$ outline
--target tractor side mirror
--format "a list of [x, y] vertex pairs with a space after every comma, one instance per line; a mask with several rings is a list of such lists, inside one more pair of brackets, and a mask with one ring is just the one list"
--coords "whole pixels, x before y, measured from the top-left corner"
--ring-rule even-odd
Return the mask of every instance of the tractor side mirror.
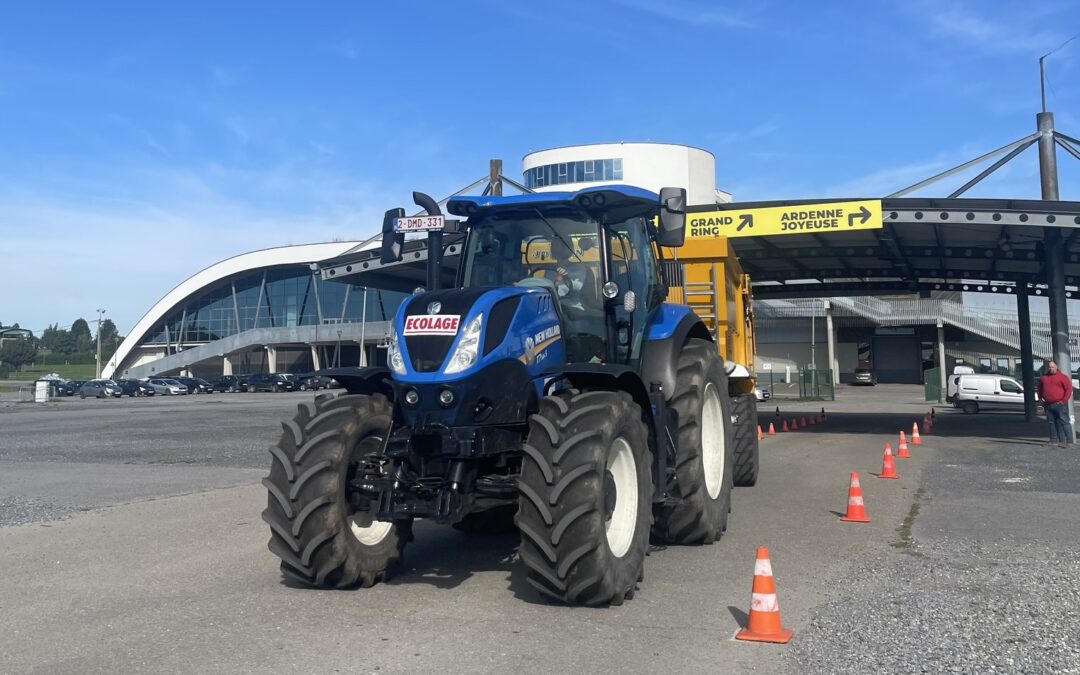
[[398, 233], [394, 231], [394, 219], [406, 217], [403, 207], [385, 211], [382, 229], [382, 238], [380, 260], [381, 264], [387, 264], [402, 261], [402, 249], [404, 242], [404, 233]]
[[667, 187], [660, 190], [659, 226], [657, 236], [657, 244], [664, 247], [674, 248], [682, 246], [685, 240], [686, 208], [686, 192], [685, 188]]

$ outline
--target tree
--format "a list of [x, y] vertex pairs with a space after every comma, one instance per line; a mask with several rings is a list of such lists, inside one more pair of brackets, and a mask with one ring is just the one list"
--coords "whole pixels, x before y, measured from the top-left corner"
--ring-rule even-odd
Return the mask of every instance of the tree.
[[13, 339], [15, 340], [6, 340], [0, 348], [0, 362], [7, 364], [16, 369], [20, 369], [24, 365], [31, 363], [36, 359], [37, 351], [31, 340]]
[[115, 325], [111, 319], [104, 319], [101, 324], [100, 335], [103, 344], [113, 340], [118, 336], [118, 331]]
[[80, 352], [87, 352], [91, 351], [94, 341], [93, 335], [86, 320], [82, 318], [74, 320], [69, 331], [75, 339], [75, 351]]

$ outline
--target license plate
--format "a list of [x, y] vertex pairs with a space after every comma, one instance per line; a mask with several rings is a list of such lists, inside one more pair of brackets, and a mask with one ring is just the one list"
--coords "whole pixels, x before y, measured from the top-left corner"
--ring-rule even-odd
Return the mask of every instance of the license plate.
[[453, 335], [457, 333], [460, 321], [460, 315], [413, 315], [405, 318], [403, 335]]
[[400, 218], [394, 219], [394, 231], [398, 233], [421, 232], [443, 230], [445, 223], [444, 216], [440, 215], [434, 216], [423, 216]]

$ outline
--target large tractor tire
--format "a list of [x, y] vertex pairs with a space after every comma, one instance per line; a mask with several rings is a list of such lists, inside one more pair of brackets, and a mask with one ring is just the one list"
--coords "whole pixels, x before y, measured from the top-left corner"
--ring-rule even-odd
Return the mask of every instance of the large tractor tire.
[[652, 457], [641, 409], [626, 392], [591, 391], [559, 394], [542, 399], [539, 414], [531, 415], [519, 486], [519, 507], [515, 521], [521, 533], [520, 560], [526, 566], [528, 582], [546, 596], [574, 605], [618, 605], [633, 595], [642, 577], [652, 517]]
[[757, 433], [758, 422], [757, 401], [753, 393], [738, 395], [732, 399], [732, 413], [736, 420], [733, 431], [733, 484], [741, 488], [756, 485], [759, 471], [759, 441]]
[[268, 490], [268, 505], [262, 516], [272, 529], [268, 548], [281, 559], [281, 570], [288, 578], [308, 586], [327, 588], [369, 587], [389, 574], [401, 558], [404, 545], [411, 539], [411, 521], [380, 522], [353, 511], [346, 496], [346, 486], [365, 457], [379, 450], [391, 424], [391, 405], [383, 395], [343, 395], [339, 396], [320, 396], [316, 401], [299, 404], [296, 417], [283, 423], [284, 432], [278, 443], [269, 449], [273, 457], [270, 475], [262, 481]]
[[671, 544], [711, 544], [719, 539], [726, 528], [730, 510], [734, 463], [730, 400], [728, 394], [727, 379], [714, 344], [705, 340], [691, 339], [679, 357], [676, 387], [670, 403], [677, 427], [676, 444], [676, 482], [673, 496], [678, 500], [673, 504], [659, 507], [655, 532], [662, 539]]

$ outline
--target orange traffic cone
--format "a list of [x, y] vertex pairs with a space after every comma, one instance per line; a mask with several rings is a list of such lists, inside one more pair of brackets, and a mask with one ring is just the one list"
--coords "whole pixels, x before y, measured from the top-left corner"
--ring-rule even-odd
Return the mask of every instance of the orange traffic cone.
[[908, 446], [905, 435], [905, 431], [900, 431], [900, 437], [898, 447], [897, 458], [909, 458]]
[[781, 432], [786, 432], [788, 431], [788, 427], [787, 422], [785, 419], [782, 424]]
[[754, 579], [753, 580], [751, 605], [747, 625], [736, 634], [736, 639], [742, 640], [785, 644], [790, 641], [794, 631], [782, 627], [774, 581], [767, 547], [757, 547]]
[[775, 428], [773, 423], [771, 421], [769, 424], [768, 431], [768, 435], [771, 436], [775, 436], [776, 434]]
[[847, 510], [846, 514], [839, 519], [846, 522], [870, 522], [870, 518], [866, 514], [862, 492], [857, 472], [851, 472], [849, 490]]
[[809, 418], [809, 424], [810, 426], [814, 426], [816, 424], [814, 415]]
[[798, 429], [798, 424], [796, 419], [792, 418], [790, 426], [790, 429], [793, 431]]
[[924, 423], [923, 427], [928, 433], [932, 429], [933, 425], [933, 421], [932, 416], [928, 415], [924, 417]]
[[916, 446], [921, 445], [921, 438], [919, 433], [919, 429], [917, 423], [913, 423], [912, 436], [912, 444]]
[[886, 442], [884, 451], [882, 472], [878, 476], [879, 478], [898, 479], [899, 477], [895, 469], [894, 461], [890, 444]]
[[760, 425], [758, 425], [757, 428], [757, 437], [759, 441], [763, 439], [764, 439], [764, 434]]
[[805, 416], [801, 418], [800, 423], [801, 428], [806, 428], [807, 426], [807, 420]]

